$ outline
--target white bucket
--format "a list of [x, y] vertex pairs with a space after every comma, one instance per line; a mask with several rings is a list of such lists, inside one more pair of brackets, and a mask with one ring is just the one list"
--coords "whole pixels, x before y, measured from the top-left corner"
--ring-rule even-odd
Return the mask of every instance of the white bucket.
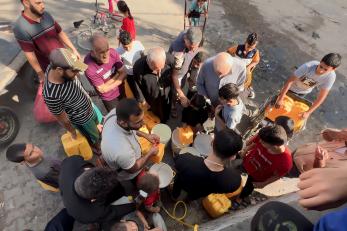
[[170, 141], [171, 137], [171, 130], [169, 126], [165, 124], [158, 124], [154, 126], [151, 132], [151, 134], [155, 134], [159, 136], [160, 138], [160, 143], [165, 144], [166, 144]]
[[212, 148], [211, 143], [213, 139], [210, 135], [204, 134], [198, 134], [195, 139], [193, 145], [194, 148], [199, 152], [201, 156], [206, 156], [210, 153], [212, 152]]
[[199, 156], [199, 157], [201, 156], [199, 152], [193, 147], [186, 147], [182, 149], [181, 149], [179, 153], [180, 154], [190, 153], [191, 154], [195, 156]]
[[170, 166], [168, 164], [161, 162], [162, 163], [154, 164], [153, 164], [149, 170], [149, 172], [151, 172], [156, 173], [159, 177], [159, 182], [160, 182], [159, 186], [160, 188], [164, 188], [168, 186], [170, 184], [174, 177], [174, 172]]
[[179, 136], [179, 129], [177, 128], [173, 131], [171, 141], [171, 147], [174, 154], [178, 154], [180, 151], [182, 149], [189, 146], [189, 144], [184, 144], [180, 143]]

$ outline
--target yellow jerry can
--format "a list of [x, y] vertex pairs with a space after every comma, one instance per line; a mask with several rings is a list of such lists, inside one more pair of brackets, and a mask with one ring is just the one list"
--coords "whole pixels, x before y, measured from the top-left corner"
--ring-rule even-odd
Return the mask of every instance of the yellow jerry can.
[[46, 184], [43, 182], [39, 180], [37, 180], [37, 181], [43, 189], [48, 191], [55, 192], [59, 192], [59, 188], [56, 188], [47, 184]]
[[212, 218], [216, 218], [222, 215], [228, 211], [231, 206], [231, 202], [227, 197], [225, 194], [210, 194], [202, 200], [203, 207], [204, 207], [207, 212]]
[[134, 98], [134, 96], [132, 91], [129, 85], [127, 80], [124, 80], [124, 86], [126, 98]]
[[[146, 139], [142, 137], [138, 137], [139, 142], [141, 147], [142, 155], [146, 155], [148, 153], [152, 146], [152, 143], [150, 142]], [[159, 143], [158, 146], [159, 150], [157, 155], [151, 157], [151, 161], [155, 163], [160, 163], [162, 160], [164, 155], [165, 149], [165, 144], [163, 144]]]
[[62, 143], [67, 156], [78, 155], [82, 156], [85, 160], [89, 160], [92, 158], [93, 154], [92, 150], [87, 140], [83, 135], [78, 132], [77, 133], [77, 139], [75, 140], [70, 136], [72, 135], [68, 132], [64, 134], [63, 134], [61, 138]]
[[144, 119], [143, 117], [144, 123], [147, 127], [150, 132], [152, 129], [155, 125], [160, 123], [160, 119], [150, 111], [144, 111]]
[[179, 140], [182, 145], [189, 145], [193, 143], [193, 138], [194, 134], [193, 131], [190, 126], [185, 126], [187, 127], [182, 127], [178, 128], [178, 136]]

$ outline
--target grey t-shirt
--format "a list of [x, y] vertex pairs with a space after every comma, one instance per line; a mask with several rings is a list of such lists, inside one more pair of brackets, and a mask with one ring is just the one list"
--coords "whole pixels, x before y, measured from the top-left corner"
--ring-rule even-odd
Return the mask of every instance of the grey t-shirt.
[[300, 66], [294, 73], [294, 75], [299, 78], [293, 83], [293, 84], [290, 89], [292, 91], [299, 94], [306, 94], [310, 93], [313, 89], [314, 87], [318, 87], [322, 89], [330, 90], [333, 85], [335, 81], [336, 75], [334, 71], [321, 75], [317, 75], [315, 71], [320, 62], [318, 61], [310, 61]]
[[210, 99], [212, 104], [215, 106], [219, 104], [219, 99], [218, 92], [221, 87], [229, 83], [234, 83], [239, 87], [240, 91], [244, 91], [244, 85], [246, 78], [246, 66], [243, 62], [238, 59], [233, 57], [232, 72], [222, 78], [219, 77], [214, 70], [213, 61], [215, 57], [211, 57], [205, 61], [203, 65], [200, 70], [197, 80], [197, 87], [198, 93]]
[[59, 187], [58, 181], [60, 172], [61, 162], [60, 160], [57, 160], [50, 157], [44, 157], [41, 162], [34, 166], [27, 165], [30, 170], [36, 178], [44, 183], [54, 187], [57, 188]]
[[[241, 99], [239, 97], [238, 100], [239, 104], [232, 106], [227, 104], [223, 106], [223, 108], [221, 112], [221, 115], [225, 123], [226, 127], [230, 128], [231, 129], [235, 129], [236, 125], [240, 123], [244, 110], [244, 105]], [[221, 130], [222, 128], [222, 126], [216, 121], [216, 127], [217, 131]]]

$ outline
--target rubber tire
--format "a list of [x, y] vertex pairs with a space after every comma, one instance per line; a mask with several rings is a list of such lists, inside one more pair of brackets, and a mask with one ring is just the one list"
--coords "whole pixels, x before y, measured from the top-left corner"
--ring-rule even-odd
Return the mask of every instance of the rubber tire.
[[2, 106], [0, 106], [0, 117], [3, 115], [9, 116], [11, 121], [10, 122], [10, 128], [11, 126], [9, 133], [5, 138], [6, 139], [0, 139], [0, 146], [1, 148], [5, 147], [13, 141], [16, 137], [19, 131], [20, 125], [17, 115], [13, 112], [13, 110], [8, 107]]

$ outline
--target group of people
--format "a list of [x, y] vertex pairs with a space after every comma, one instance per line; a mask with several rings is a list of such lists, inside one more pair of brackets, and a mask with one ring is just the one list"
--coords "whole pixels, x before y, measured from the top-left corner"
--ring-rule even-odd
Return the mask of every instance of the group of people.
[[[15, 24], [14, 33], [19, 44], [43, 86], [43, 96], [49, 110], [75, 140], [78, 131], [86, 137], [98, 161], [96, 166], [79, 156], [68, 157], [61, 161], [50, 158], [38, 147], [32, 144], [12, 144], [7, 151], [7, 160], [18, 163], [24, 162], [38, 180], [55, 188], [59, 188], [65, 208], [47, 225], [46, 230], [72, 230], [74, 220], [86, 224], [97, 224], [105, 230], [167, 230], [165, 223], [161, 217], [158, 203], [160, 199], [159, 180], [157, 173], [148, 171], [147, 167], [151, 162], [151, 157], [157, 155], [160, 137], [139, 130], [144, 124], [144, 111], [149, 110], [160, 119], [161, 123], [166, 123], [171, 116], [181, 118], [182, 126], [190, 126], [195, 134], [204, 131], [202, 124], [210, 117], [215, 117], [215, 127], [211, 153], [205, 158], [186, 153], [174, 157], [176, 176], [169, 190], [173, 200], [183, 197], [188, 200], [195, 200], [213, 193], [232, 193], [242, 188], [233, 205], [250, 204], [249, 196], [255, 188], [261, 188], [288, 174], [294, 167], [298, 172], [308, 171], [301, 175], [301, 202], [304, 207], [313, 208], [321, 204], [310, 205], [310, 198], [319, 194], [307, 192], [316, 171], [309, 169], [326, 167], [329, 154], [326, 148], [318, 147], [310, 160], [300, 158], [299, 148], [295, 159], [287, 144], [294, 132], [293, 121], [287, 117], [278, 117], [273, 125], [264, 127], [245, 144], [237, 128], [246, 109], [245, 98], [256, 98], [252, 85], [253, 72], [260, 60], [260, 53], [257, 47], [259, 40], [258, 33], [249, 33], [245, 42], [210, 57], [202, 47], [203, 35], [194, 16], [197, 12], [207, 14], [206, 1], [194, 0], [189, 13], [193, 27], [183, 31], [172, 42], [167, 52], [161, 46], [146, 50], [140, 41], [136, 40], [134, 19], [126, 2], [118, 1], [117, 5], [124, 18], [118, 39], [120, 47], [111, 49], [107, 38], [101, 34], [94, 34], [91, 39], [92, 50], [83, 59], [52, 15], [45, 11], [44, 2], [40, 0], [21, 0], [24, 10]], [[336, 78], [334, 70], [341, 64], [341, 56], [335, 52], [324, 56], [321, 61], [311, 61], [300, 66], [286, 82], [275, 103], [276, 107], [283, 107], [283, 99], [288, 92], [301, 96], [308, 94], [317, 86], [320, 90], [319, 95], [308, 111], [302, 113], [302, 119], [307, 119], [324, 101]], [[96, 107], [79, 80], [80, 72], [84, 74], [102, 101], [108, 113], [101, 122], [97, 117]], [[120, 198], [130, 195], [123, 183], [129, 183], [140, 192], [140, 199], [123, 204], [113, 204]], [[152, 145], [147, 155], [142, 155], [138, 137], [148, 140]], [[323, 134], [326, 140], [336, 140], [337, 135], [345, 131], [325, 130]], [[242, 159], [242, 164], [237, 170], [230, 162], [237, 158]], [[248, 178], [243, 187], [240, 172], [247, 172]], [[129, 98], [126, 92], [126, 85], [131, 89], [134, 98]], [[340, 202], [347, 198], [343, 191], [336, 199]], [[312, 162], [312, 167], [306, 166]]]

